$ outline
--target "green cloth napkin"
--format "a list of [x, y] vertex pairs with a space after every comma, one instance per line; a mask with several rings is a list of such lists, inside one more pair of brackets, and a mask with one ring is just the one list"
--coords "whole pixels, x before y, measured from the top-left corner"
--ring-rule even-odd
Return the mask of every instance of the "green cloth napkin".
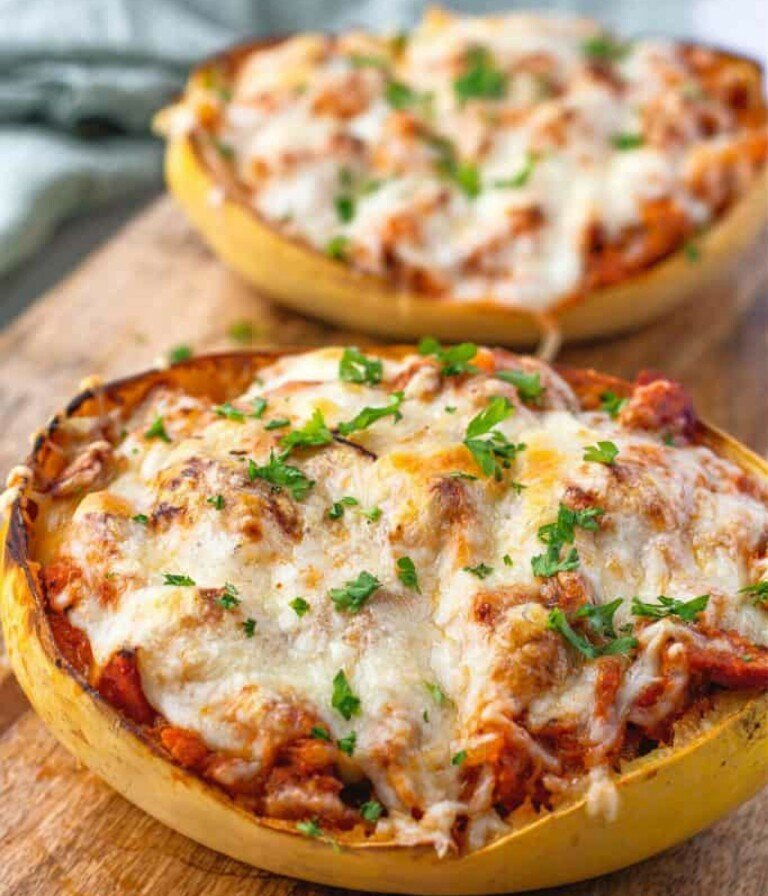
[[[244, 37], [312, 28], [328, 30], [347, 27], [396, 28], [412, 24], [424, 10], [419, 0], [143, 0], [0, 0], [0, 275], [41, 247], [59, 222], [72, 215], [161, 183], [161, 146], [148, 132], [152, 114], [181, 90], [189, 66], [206, 55]], [[517, 6], [583, 10], [628, 33], [651, 30], [686, 33], [692, 2], [669, 3], [664, 0], [547, 0], [511, 2], [503, 0], [451, 0], [449, 7], [479, 13]], [[741, 7], [754, 0], [733, 0], [722, 6]], [[710, 9], [714, 0], [697, 0], [697, 9]]]

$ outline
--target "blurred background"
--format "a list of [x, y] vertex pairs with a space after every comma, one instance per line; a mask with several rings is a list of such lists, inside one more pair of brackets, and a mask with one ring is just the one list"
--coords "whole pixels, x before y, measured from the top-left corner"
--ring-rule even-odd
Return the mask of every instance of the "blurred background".
[[[4, 324], [161, 191], [161, 146], [149, 131], [152, 114], [181, 90], [188, 68], [202, 57], [244, 37], [314, 28], [330, 30], [352, 26], [387, 29], [412, 25], [427, 4], [413, 0], [147, 0], [0, 0], [0, 325]], [[445, 7], [472, 12], [533, 8], [577, 12], [595, 17], [626, 35], [657, 33], [688, 37], [737, 50], [768, 63], [768, 0], [529, 0], [523, 3], [506, 0], [451, 0]]]

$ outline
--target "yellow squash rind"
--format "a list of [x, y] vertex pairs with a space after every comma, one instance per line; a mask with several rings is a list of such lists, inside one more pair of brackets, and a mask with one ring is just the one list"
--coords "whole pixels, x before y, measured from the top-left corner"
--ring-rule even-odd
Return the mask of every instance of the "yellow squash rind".
[[[675, 748], [662, 748], [627, 765], [617, 779], [618, 809], [613, 822], [589, 813], [585, 798], [546, 814], [468, 856], [439, 859], [431, 848], [370, 842], [337, 845], [299, 835], [290, 824], [256, 817], [237, 805], [219, 790], [173, 764], [83, 681], [58, 652], [51, 635], [35, 573], [28, 556], [27, 523], [22, 512], [27, 485], [22, 485], [2, 528], [2, 579], [0, 583], [0, 616], [13, 670], [39, 716], [67, 749], [126, 798], [172, 828], [213, 849], [267, 870], [334, 886], [393, 893], [444, 894], [488, 894], [560, 885], [612, 871], [657, 853], [693, 835], [760, 790], [768, 781], [768, 694], [721, 693], [703, 722]], [[198, 358], [164, 372], [153, 372], [109, 385], [96, 398], [89, 393], [70, 404], [69, 415], [93, 413], [93, 407], [122, 399], [126, 407], [140, 400], [149, 385], [161, 381], [183, 383], [198, 391], [208, 388], [219, 398], [230, 396], [267, 356], [232, 356]], [[768, 480], [768, 463], [712, 427], [703, 427], [704, 441], [763, 480]]]

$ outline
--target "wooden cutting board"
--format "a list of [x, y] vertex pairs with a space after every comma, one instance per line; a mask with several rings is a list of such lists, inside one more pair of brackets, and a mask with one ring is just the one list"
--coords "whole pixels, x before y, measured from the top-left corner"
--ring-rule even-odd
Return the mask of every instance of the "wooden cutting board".
[[[233, 347], [231, 325], [249, 322], [256, 344], [271, 342], [314, 344], [352, 336], [270, 307], [224, 269], [204, 249], [169, 199], [160, 200], [0, 335], [0, 470], [3, 474], [27, 453], [30, 432], [76, 390], [81, 377], [95, 373], [109, 378], [149, 365], [176, 344], [187, 343], [198, 351]], [[157, 823], [110, 790], [61, 749], [36, 718], [6, 667], [0, 667], [0, 896], [146, 896], [169, 893], [179, 896], [329, 896], [336, 891], [269, 875], [213, 853]], [[700, 413], [765, 455], [768, 451], [768, 242], [765, 237], [739, 268], [666, 319], [638, 333], [614, 341], [566, 349], [562, 361], [631, 377], [642, 367], [660, 369], [690, 385]], [[549, 896], [762, 896], [768, 895], [768, 790], [705, 833], [660, 857], [599, 880], [551, 891]]]

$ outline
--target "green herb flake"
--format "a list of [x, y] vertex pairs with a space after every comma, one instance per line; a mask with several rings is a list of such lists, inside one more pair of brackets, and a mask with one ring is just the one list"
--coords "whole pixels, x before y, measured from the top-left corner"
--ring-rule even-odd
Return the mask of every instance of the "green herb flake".
[[303, 617], [310, 609], [310, 605], [303, 597], [295, 597], [289, 604], [299, 618]]
[[390, 80], [387, 84], [385, 89], [384, 96], [387, 103], [393, 108], [399, 110], [407, 109], [428, 102], [428, 95], [414, 90], [404, 83], [396, 80]]
[[414, 562], [410, 557], [405, 556], [397, 559], [396, 563], [398, 579], [408, 588], [414, 590], [418, 593], [421, 593], [416, 568]]
[[333, 435], [326, 425], [323, 415], [319, 409], [315, 409], [310, 419], [303, 427], [295, 429], [281, 438], [280, 443], [281, 447], [285, 449], [286, 453], [296, 448], [304, 448], [317, 447], [329, 444], [333, 441]]
[[442, 707], [451, 705], [453, 701], [449, 698], [438, 684], [425, 681], [424, 686], [437, 706]]
[[418, 347], [419, 354], [423, 356], [433, 355], [441, 364], [441, 375], [446, 376], [453, 376], [478, 373], [478, 368], [470, 363], [477, 354], [478, 348], [474, 343], [466, 342], [444, 348], [434, 337], [425, 337], [420, 340]]
[[583, 54], [592, 60], [604, 62], [613, 62], [620, 61], [627, 53], [629, 49], [628, 45], [615, 41], [611, 36], [604, 34], [600, 34], [587, 39], [581, 44]]
[[631, 609], [632, 614], [636, 616], [657, 619], [675, 616], [687, 622], [694, 622], [697, 616], [706, 610], [709, 600], [709, 594], [704, 594], [687, 601], [683, 601], [660, 595], [655, 604], [643, 602], [639, 597], [633, 597]]
[[357, 613], [374, 593], [382, 584], [376, 577], [364, 570], [354, 579], [347, 581], [342, 588], [336, 588], [330, 589], [329, 594], [337, 610], [352, 613]]
[[554, 608], [550, 613], [548, 619], [548, 628], [559, 633], [568, 643], [588, 659], [595, 659], [602, 656], [621, 654], [627, 654], [637, 646], [637, 640], [629, 635], [596, 644], [574, 630], [563, 611], [559, 608]]
[[348, 721], [354, 716], [358, 715], [360, 711], [360, 699], [353, 693], [343, 670], [339, 670], [333, 680], [333, 687], [331, 701], [332, 707], [337, 710], [342, 717]]
[[695, 263], [699, 261], [701, 257], [701, 251], [699, 247], [696, 243], [690, 241], [685, 243], [684, 250], [686, 257], [690, 262]]
[[749, 585], [739, 590], [739, 594], [746, 594], [750, 596], [756, 604], [768, 604], [768, 580]]
[[164, 585], [177, 586], [191, 587], [196, 585], [195, 581], [189, 576], [182, 574], [165, 573], [163, 583]]
[[331, 742], [331, 736], [329, 732], [326, 728], [319, 726], [313, 726], [310, 732], [310, 736], [316, 739], [322, 740], [327, 742]]
[[381, 381], [383, 376], [383, 364], [381, 360], [369, 358], [354, 347], [346, 347], [339, 364], [339, 377], [342, 381], [360, 384], [378, 385]]
[[266, 465], [259, 466], [250, 458], [247, 469], [249, 480], [253, 482], [257, 479], [262, 479], [268, 482], [276, 489], [285, 489], [290, 493], [294, 500], [301, 501], [309, 492], [314, 485], [314, 481], [309, 479], [299, 468], [285, 463], [284, 456], [277, 456], [271, 451], [269, 461]]
[[371, 800], [364, 803], [360, 806], [360, 816], [366, 821], [374, 823], [379, 819], [383, 811], [383, 806], [377, 800]]
[[230, 402], [226, 402], [215, 406], [213, 409], [217, 416], [233, 421], [240, 422], [244, 422], [246, 415], [244, 411], [234, 407]]
[[378, 521], [381, 517], [383, 512], [379, 507], [376, 506], [369, 509], [361, 509], [360, 513], [364, 517], [370, 522], [374, 522]]
[[168, 351], [167, 356], [168, 362], [173, 365], [189, 359], [193, 356], [193, 351], [187, 344], [180, 344], [173, 347]]
[[340, 751], [350, 757], [353, 755], [356, 745], [357, 736], [354, 731], [337, 740], [337, 745]]
[[217, 510], [220, 511], [224, 508], [225, 504], [224, 497], [220, 494], [216, 494], [218, 495], [208, 497], [205, 502], [211, 505]]
[[460, 750], [451, 757], [451, 765], [458, 767], [462, 766], [465, 762], [468, 755], [466, 750]]
[[164, 421], [162, 416], [157, 416], [148, 429], [145, 431], [144, 436], [147, 439], [159, 439], [167, 443], [171, 443], [172, 441], [165, 428]]
[[590, 531], [596, 531], [599, 527], [599, 518], [604, 512], [599, 506], [574, 510], [560, 503], [556, 521], [540, 527], [538, 531], [538, 537], [547, 547], [546, 553], [532, 557], [531, 563], [534, 575], [541, 577], [551, 577], [560, 572], [574, 571], [579, 565], [579, 557], [576, 548], [571, 548], [563, 557], [562, 550], [568, 544], [572, 544], [575, 538], [575, 531], [577, 527]]
[[146, 514], [139, 513], [132, 516], [132, 520], [138, 524], [146, 526], [150, 520]]
[[256, 620], [252, 618], [249, 618], [243, 621], [242, 625], [245, 635], [249, 638], [253, 638], [255, 634], [256, 624]]
[[467, 52], [464, 72], [453, 82], [454, 94], [460, 105], [471, 99], [501, 99], [506, 95], [508, 79], [506, 74], [495, 65], [492, 54], [486, 47], [480, 46], [470, 47]]
[[545, 392], [545, 387], [542, 385], [539, 373], [526, 373], [520, 370], [504, 370], [498, 371], [494, 374], [495, 378], [499, 379], [512, 385], [516, 388], [521, 400], [525, 402], [534, 403], [538, 403]]
[[267, 400], [261, 397], [258, 397], [250, 401], [252, 412], [247, 416], [249, 416], [255, 419], [260, 419], [263, 415], [267, 407]]
[[290, 420], [287, 418], [275, 418], [264, 424], [265, 430], [270, 431], [278, 429], [284, 428], [290, 425]]
[[318, 821], [313, 819], [308, 821], [297, 822], [296, 826], [296, 830], [308, 837], [315, 838], [320, 837], [322, 832]]
[[621, 151], [627, 151], [639, 148], [644, 145], [644, 138], [641, 134], [631, 133], [618, 133], [611, 136], [611, 143], [614, 148]]
[[349, 194], [338, 194], [334, 200], [334, 206], [339, 220], [343, 223], [348, 223], [352, 221], [355, 215], [356, 209], [356, 205], [354, 197]]
[[219, 605], [228, 610], [233, 609], [238, 606], [241, 602], [238, 591], [235, 586], [227, 582], [224, 587], [223, 593], [218, 599]]
[[505, 396], [494, 396], [489, 401], [488, 405], [469, 422], [463, 443], [471, 453], [484, 475], [493, 477], [499, 482], [503, 477], [503, 471], [509, 468], [518, 453], [524, 450], [526, 446], [522, 443], [516, 444], [512, 443], [500, 432], [491, 430], [514, 413], [514, 406]]
[[334, 502], [327, 512], [328, 519], [337, 520], [343, 517], [345, 507], [350, 506], [355, 506], [359, 504], [358, 500], [350, 496], [343, 496], [338, 502]]
[[493, 572], [493, 568], [483, 563], [480, 563], [475, 566], [467, 566], [463, 567], [463, 571], [473, 575], [482, 580], [490, 576]]
[[384, 417], [393, 416], [395, 423], [403, 417], [400, 408], [403, 398], [403, 392], [399, 391], [393, 393], [389, 396], [387, 405], [379, 407], [365, 407], [350, 421], [339, 423], [338, 432], [343, 436], [347, 436], [357, 431], [365, 429]]
[[231, 340], [240, 344], [251, 344], [254, 340], [255, 336], [255, 332], [253, 324], [246, 320], [240, 320], [232, 323], [227, 330], [227, 335]]
[[585, 448], [583, 456], [583, 461], [600, 463], [609, 466], [613, 464], [619, 453], [618, 447], [612, 441], [598, 441], [595, 446], [589, 446]]
[[502, 559], [505, 566], [510, 567], [514, 566], [513, 565], [513, 561], [509, 554], [504, 554]]
[[628, 402], [627, 398], [619, 396], [611, 390], [607, 390], [600, 394], [601, 409], [609, 415], [612, 419], [616, 419], [621, 411]]
[[325, 252], [328, 257], [334, 260], [341, 261], [345, 261], [347, 257], [349, 245], [349, 238], [343, 235], [336, 235], [330, 239], [326, 246]]

